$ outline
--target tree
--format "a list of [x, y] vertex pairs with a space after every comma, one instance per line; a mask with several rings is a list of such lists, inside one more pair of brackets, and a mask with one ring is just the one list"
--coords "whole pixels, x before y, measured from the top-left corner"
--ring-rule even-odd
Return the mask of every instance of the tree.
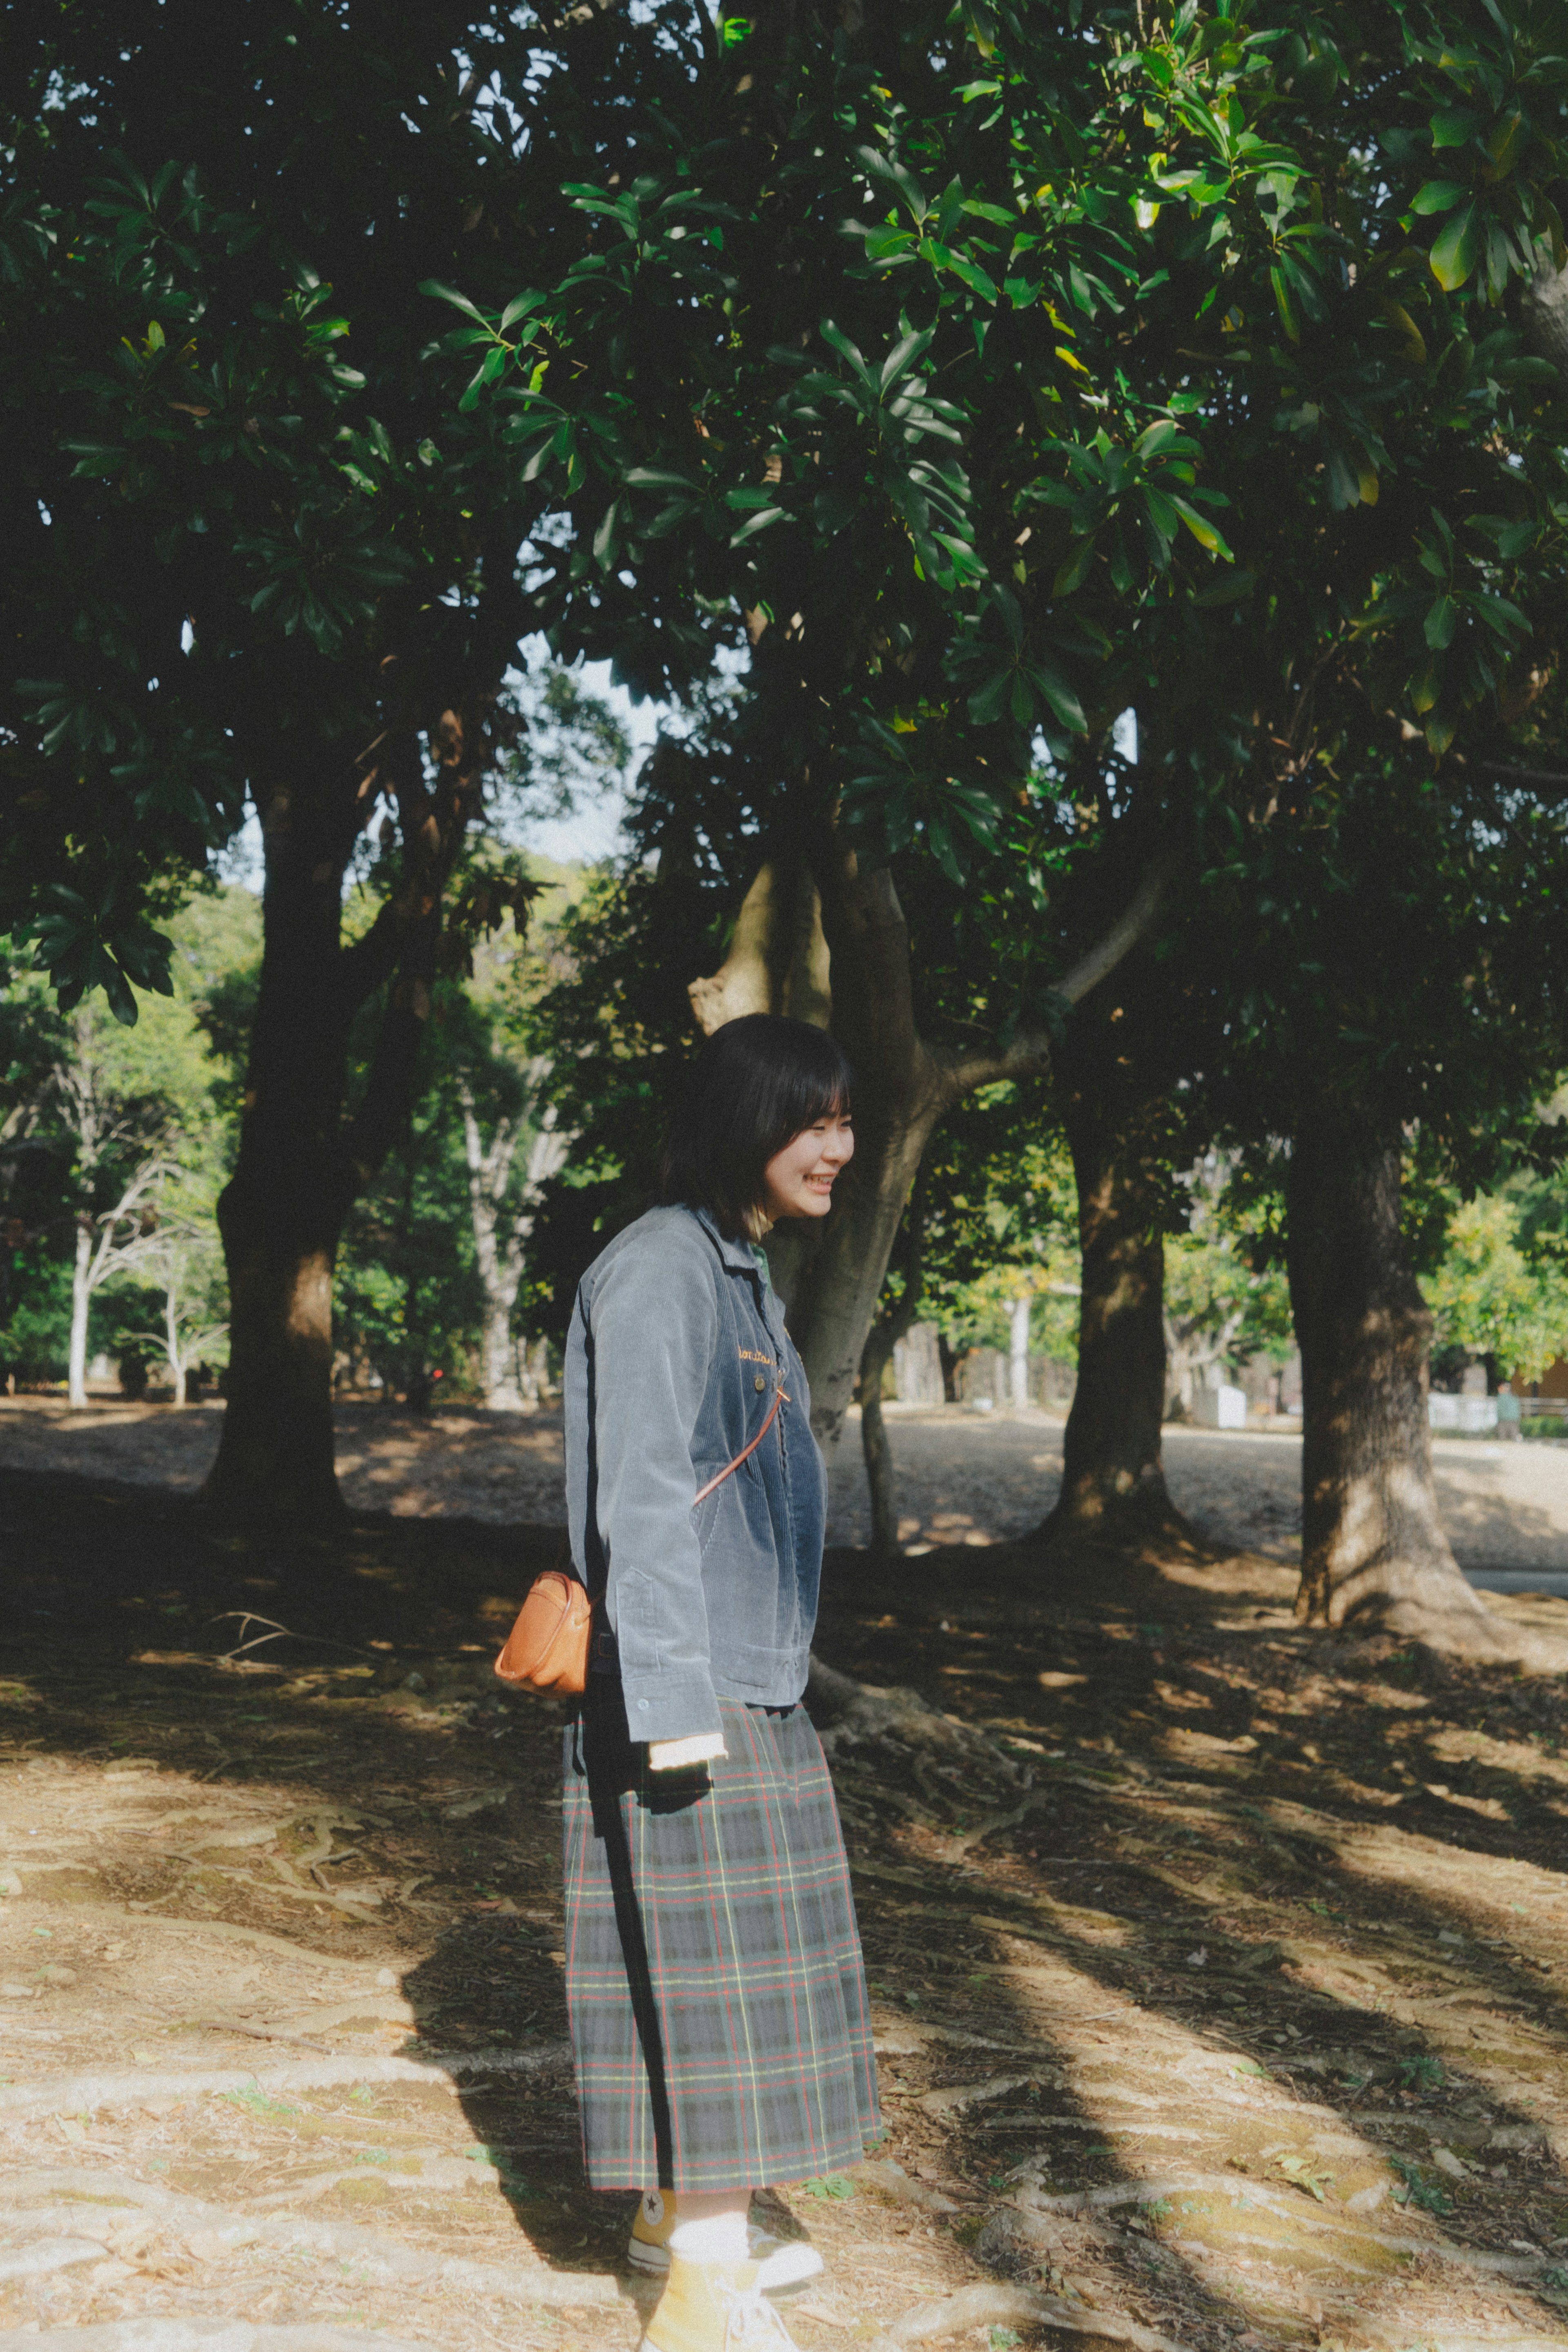
[[1202, 1375], [1212, 1369], [1237, 1370], [1260, 1354], [1288, 1355], [1292, 1339], [1288, 1288], [1268, 1230], [1252, 1230], [1231, 1192], [1232, 1155], [1211, 1150], [1204, 1155], [1187, 1178], [1188, 1218], [1186, 1232], [1167, 1236], [1165, 1246], [1164, 1310], [1166, 1345], [1167, 1416], [1190, 1415]]
[[1298, 1612], [1313, 1622], [1381, 1623], [1448, 1645], [1496, 1650], [1499, 1633], [1460, 1575], [1440, 1526], [1432, 1484], [1427, 1402], [1433, 1318], [1414, 1272], [1401, 1207], [1405, 1164], [1416, 1156], [1426, 1176], [1472, 1192], [1509, 1164], [1552, 1165], [1562, 1143], [1539, 1109], [1568, 1050], [1567, 1012], [1552, 982], [1551, 908], [1561, 884], [1559, 828], [1546, 810], [1486, 793], [1487, 855], [1473, 854], [1474, 832], [1454, 823], [1464, 774], [1442, 793], [1376, 742], [1376, 719], [1338, 747], [1334, 786], [1249, 845], [1250, 870], [1236, 890], [1219, 881], [1209, 939], [1235, 961], [1218, 982], [1227, 1000], [1246, 1004], [1232, 1037], [1233, 1133], [1258, 1151], [1260, 1127], [1289, 1147], [1264, 1146], [1275, 1174], [1283, 1157], [1284, 1245], [1303, 1372], [1303, 1575]]
[[223, 1271], [211, 1201], [193, 1202], [190, 1181], [182, 1171], [183, 1181], [162, 1183], [158, 1222], [141, 1262], [154, 1277], [162, 1294], [158, 1325], [142, 1334], [158, 1347], [169, 1370], [175, 1408], [186, 1406], [191, 1372], [225, 1349], [228, 1324], [223, 1314]]
[[[555, 1107], [539, 1099], [550, 1066], [538, 1059], [523, 1073], [528, 1088], [524, 1106], [515, 1116], [497, 1118], [486, 1145], [469, 1075], [460, 1071], [456, 1082], [463, 1114], [476, 1256], [485, 1297], [485, 1328], [482, 1346], [484, 1402], [492, 1409], [522, 1410], [511, 1318], [521, 1283], [526, 1250], [544, 1184], [562, 1168], [570, 1139], [559, 1129]], [[513, 1184], [517, 1150], [531, 1123], [521, 1186]]]
[[[895, 1347], [917, 1320], [933, 1323], [950, 1349], [1009, 1341], [1013, 1356], [1013, 1402], [1027, 1403], [1028, 1339], [1036, 1328], [1071, 1359], [1080, 1286], [1071, 1171], [1060, 1137], [1051, 1129], [1044, 1086], [1039, 1080], [1000, 1083], [971, 1097], [931, 1139], [896, 1241], [880, 1310], [866, 1341], [859, 1388], [862, 1447], [872, 1506], [872, 1549], [886, 1556], [898, 1550], [899, 1509], [894, 1467], [882, 1416], [882, 1381]], [[1026, 1347], [1021, 1369], [1016, 1353], [1020, 1328]]]
[[[471, 354], [485, 346], [525, 469], [552, 482], [564, 523], [536, 591], [559, 646], [611, 652], [633, 682], [678, 692], [695, 635], [747, 636], [750, 721], [739, 730], [758, 827], [723, 965], [693, 986], [704, 1026], [768, 1003], [833, 1021], [860, 1072], [861, 1148], [818, 1245], [778, 1264], [824, 1432], [834, 1432], [850, 1396], [897, 1221], [933, 1126], [969, 1087], [1042, 1066], [1050, 1030], [1037, 1005], [992, 1003], [982, 1034], [962, 1047], [923, 1034], [914, 1010], [907, 898], [892, 867], [934, 859], [954, 883], [1002, 842], [1038, 889], [1034, 737], [1062, 748], [1084, 722], [1078, 680], [1109, 640], [1015, 590], [1035, 561], [1019, 554], [1062, 492], [1071, 425], [1107, 399], [1068, 321], [1084, 286], [1135, 288], [1140, 274], [1107, 207], [1141, 194], [1151, 162], [1183, 137], [1164, 59], [1151, 76], [1135, 48], [1114, 75], [1072, 30], [1015, 12], [967, 26], [939, 10], [865, 10], [847, 38], [835, 15], [810, 8], [731, 18], [662, 110], [629, 109], [611, 173], [574, 191], [594, 236], [553, 275], [530, 224], [517, 225], [530, 280], [508, 308], [528, 328], [509, 341], [497, 287], [460, 335]], [[1152, 572], [1186, 573], [1179, 536], [1207, 570], [1220, 544], [1189, 459], [1196, 447], [1167, 415], [1154, 428], [1116, 395], [1114, 425], [1134, 444], [1085, 496], [1089, 551], [1102, 528], [1118, 547], [1117, 594], [1134, 599]], [[1105, 934], [1050, 971], [1058, 1010], [1103, 977], [1153, 918], [1156, 878], [1133, 872]], [[1212, 72], [1194, 38], [1180, 67], [1205, 84]], [[1262, 152], [1227, 169], [1225, 184], [1263, 166]], [[991, 899], [1021, 913], [1029, 895], [1019, 887]], [[1149, 526], [1130, 561], [1122, 533]]]
[[[314, 1517], [335, 1512], [329, 1400], [332, 1264], [347, 1209], [400, 1131], [437, 973], [463, 961], [469, 936], [527, 907], [521, 882], [496, 871], [465, 895], [452, 885], [494, 746], [514, 730], [504, 687], [525, 617], [515, 558], [538, 502], [491, 462], [488, 421], [450, 415], [420, 367], [434, 311], [417, 287], [452, 271], [492, 189], [528, 144], [486, 84], [494, 54], [520, 32], [506, 10], [356, 8], [351, 21], [267, 5], [212, 22], [179, 1], [128, 26], [113, 10], [13, 10], [6, 268], [13, 281], [0, 367], [7, 433], [5, 624], [9, 648], [0, 919], [31, 940], [68, 1001], [95, 984], [130, 1018], [133, 986], [158, 985], [165, 950], [144, 919], [256, 803], [266, 844], [265, 940], [237, 1160], [220, 1207], [232, 1302], [230, 1397], [210, 1499], [246, 1515]], [[346, 1102], [350, 1033], [370, 1007], [379, 1039], [361, 1096]], [[371, 919], [343, 937], [343, 882], [357, 860], [376, 887]]]
[[69, 1140], [75, 1204], [68, 1376], [68, 1402], [74, 1411], [87, 1407], [89, 1313], [94, 1294], [145, 1262], [157, 1244], [157, 1190], [172, 1171], [159, 1103], [116, 1094], [104, 1053], [101, 1018], [80, 1008], [60, 1029], [50, 1080], [57, 1122]]

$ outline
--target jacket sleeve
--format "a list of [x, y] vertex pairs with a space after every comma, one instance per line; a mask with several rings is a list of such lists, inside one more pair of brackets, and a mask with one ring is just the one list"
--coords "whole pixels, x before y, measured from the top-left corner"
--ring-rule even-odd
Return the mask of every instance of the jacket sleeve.
[[611, 1262], [596, 1284], [589, 1308], [598, 1530], [607, 1570], [606, 1610], [617, 1639], [629, 1729], [633, 1740], [659, 1742], [717, 1732], [722, 1723], [710, 1673], [708, 1627], [693, 1508], [692, 1439], [707, 1386], [718, 1333], [718, 1311], [708, 1270], [684, 1251], [647, 1253], [628, 1250]]

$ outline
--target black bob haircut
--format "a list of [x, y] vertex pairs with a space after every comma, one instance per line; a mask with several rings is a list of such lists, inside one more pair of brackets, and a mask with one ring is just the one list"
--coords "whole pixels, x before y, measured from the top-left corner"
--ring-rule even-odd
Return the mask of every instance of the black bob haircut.
[[800, 1019], [754, 1013], [728, 1022], [711, 1035], [693, 1062], [664, 1156], [661, 1190], [663, 1202], [706, 1209], [729, 1236], [757, 1239], [765, 1228], [762, 1208], [765, 1168], [779, 1151], [820, 1118], [850, 1111], [853, 1071], [831, 1034]]

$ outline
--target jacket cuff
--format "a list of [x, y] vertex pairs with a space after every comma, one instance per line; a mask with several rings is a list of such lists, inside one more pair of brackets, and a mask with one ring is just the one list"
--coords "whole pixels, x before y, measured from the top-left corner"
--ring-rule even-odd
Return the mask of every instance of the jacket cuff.
[[629, 1735], [633, 1742], [663, 1742], [722, 1732], [722, 1720], [717, 1699], [708, 1673], [699, 1670], [675, 1675], [663, 1671], [645, 1678], [622, 1675], [622, 1687]]
[[725, 1757], [727, 1753], [723, 1732], [695, 1735], [686, 1739], [649, 1743], [648, 1768], [655, 1772], [677, 1769]]

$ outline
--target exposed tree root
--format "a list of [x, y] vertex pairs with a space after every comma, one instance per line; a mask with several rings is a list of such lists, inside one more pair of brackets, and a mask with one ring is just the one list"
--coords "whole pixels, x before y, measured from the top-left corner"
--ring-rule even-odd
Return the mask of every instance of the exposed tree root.
[[1343, 2219], [1314, 2205], [1308, 2206], [1298, 2192], [1273, 2189], [1249, 2173], [1241, 2181], [1235, 2176], [1188, 2169], [1181, 2174], [1061, 2195], [1025, 2191], [1016, 2210], [1026, 2227], [1028, 2215], [1051, 2213], [1081, 2215], [1186, 2195], [1219, 2194], [1232, 2200], [1244, 2194], [1249, 2203], [1265, 2207], [1307, 2232], [1357, 2239], [1406, 2257], [1420, 2255], [1484, 2274], [1524, 2279], [1540, 2273], [1547, 2257], [1458, 2248], [1443, 2240], [1406, 2237], [1381, 2231], [1354, 2218]]
[[1025, 1541], [1044, 1557], [1041, 1564], [1052, 1570], [1082, 1556], [1098, 1556], [1128, 1570], [1155, 1572], [1163, 1558], [1175, 1554], [1195, 1564], [1217, 1561], [1226, 1551], [1175, 1506], [1162, 1488], [1147, 1491], [1120, 1507], [1092, 1515], [1081, 1508], [1064, 1511], [1060, 1502]]
[[[54, 2237], [37, 2238], [26, 2245], [0, 2248], [0, 2284], [29, 2277], [40, 2277], [73, 2266], [103, 2259], [105, 2249], [100, 2243], [79, 2237]], [[76, 2218], [68, 2215], [68, 2227]]]
[[903, 2315], [885, 2333], [885, 2342], [898, 2347], [958, 2336], [983, 2327], [1044, 2326], [1134, 2347], [1135, 2352], [1188, 2352], [1173, 2339], [1116, 2315], [1093, 2311], [1043, 2292], [1015, 2284], [979, 2285], [967, 2288], [936, 2303], [925, 2303]]
[[1019, 1767], [983, 1734], [939, 1710], [911, 1688], [866, 1686], [811, 1656], [807, 1695], [808, 1706], [827, 1753], [831, 1756], [889, 1738], [911, 1748], [940, 1749], [946, 1758], [978, 1763], [988, 1772], [1016, 1781]]
[[[23, 2173], [6, 2183], [13, 2199], [57, 2197], [85, 2200], [69, 2206], [74, 2229], [84, 2238], [94, 2226], [93, 2203], [103, 2210], [95, 2241], [108, 2252], [126, 2221], [125, 2203], [141, 2209], [216, 2260], [233, 2247], [267, 2242], [301, 2248], [351, 2263], [366, 2281], [442, 2286], [538, 2305], [608, 2307], [622, 2301], [622, 2291], [615, 2278], [497, 2264], [425, 2252], [358, 2225], [329, 2222], [294, 2213], [280, 2217], [246, 2215], [120, 2175], [78, 2168]], [[53, 2227], [59, 2208], [32, 2214], [14, 2205], [2, 2218], [15, 2231], [37, 2219]]]
[[206, 1937], [240, 1942], [299, 1961], [315, 1962], [340, 1979], [362, 1973], [368, 1985], [376, 1981], [379, 1971], [346, 1954], [319, 1951], [314, 1946], [262, 1930], [230, 1922], [162, 1916], [147, 1907], [101, 1904], [74, 1904], [73, 1914], [79, 1920], [102, 1922], [104, 1926], [150, 1927], [178, 1935]]
[[362, 2352], [371, 2340], [377, 2352], [432, 2352], [428, 2342], [379, 2334], [369, 2339], [364, 2329], [339, 2328], [327, 2324], [268, 2325], [225, 2319], [184, 2320], [164, 2317], [143, 2317], [78, 2327], [45, 2329], [29, 2336], [29, 2345], [56, 2346], [59, 2352]]
[[264, 2070], [232, 2069], [140, 2070], [65, 2077], [31, 2086], [15, 2084], [0, 2088], [0, 2114], [40, 2112], [78, 2114], [99, 2108], [135, 2107], [155, 2098], [187, 2098], [258, 2089], [267, 2093], [309, 2090], [340, 2084], [408, 2081], [450, 2084], [458, 2075], [540, 2073], [569, 2060], [570, 2045], [559, 2042], [528, 2052], [498, 2049], [444, 2053], [430, 2060], [350, 2055], [308, 2060]]
[[1568, 1643], [1517, 1625], [1488, 1609], [1484, 1597], [1460, 1577], [1434, 1579], [1430, 1590], [1417, 1596], [1370, 1597], [1362, 1608], [1336, 1618], [1332, 1632], [1354, 1638], [1379, 1634], [1417, 1643], [1443, 1658], [1478, 1664], [1518, 1664], [1533, 1673], [1560, 1674], [1568, 1670]]

